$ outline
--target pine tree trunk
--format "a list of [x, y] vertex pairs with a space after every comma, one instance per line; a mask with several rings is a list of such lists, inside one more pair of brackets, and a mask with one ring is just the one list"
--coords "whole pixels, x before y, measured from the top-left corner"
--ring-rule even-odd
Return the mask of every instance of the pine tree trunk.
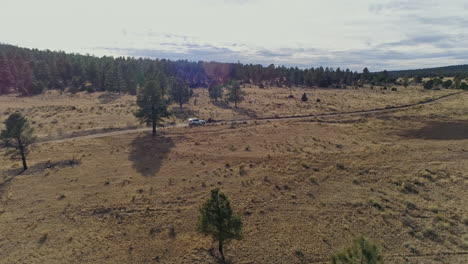
[[156, 120], [153, 120], [152, 125], [152, 135], [155, 136], [156, 136]]
[[21, 159], [22, 157], [23, 169], [25, 170], [29, 169], [28, 168], [25, 155], [24, 152], [24, 150], [22, 149], [20, 149]]
[[222, 263], [225, 263], [225, 258], [223, 250], [223, 245], [221, 240], [219, 240], [219, 250], [221, 257]]

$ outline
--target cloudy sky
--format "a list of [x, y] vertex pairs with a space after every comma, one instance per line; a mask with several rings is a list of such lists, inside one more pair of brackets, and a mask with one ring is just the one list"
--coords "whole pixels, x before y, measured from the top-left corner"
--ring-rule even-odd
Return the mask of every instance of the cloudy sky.
[[468, 63], [468, 1], [464, 0], [351, 0], [164, 0], [134, 0], [130, 1], [114, 0], [0, 0], [0, 42], [27, 47], [104, 55], [215, 61], [270, 64], [305, 67], [326, 66], [348, 68], [360, 71], [366, 65], [372, 70], [417, 68]]

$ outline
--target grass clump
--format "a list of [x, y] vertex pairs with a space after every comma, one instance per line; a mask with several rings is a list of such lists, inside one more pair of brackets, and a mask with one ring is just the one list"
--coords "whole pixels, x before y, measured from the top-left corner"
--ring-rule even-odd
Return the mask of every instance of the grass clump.
[[363, 237], [361, 237], [354, 241], [353, 245], [351, 247], [344, 250], [343, 251], [333, 255], [331, 258], [332, 264], [350, 264], [354, 263], [369, 264], [383, 264], [383, 259], [381, 255], [377, 246]]
[[337, 169], [341, 170], [345, 170], [346, 169], [344, 165], [345, 164], [339, 163], [337, 163], [336, 166]]
[[423, 231], [422, 233], [424, 237], [425, 238], [429, 239], [435, 242], [442, 242], [442, 238], [439, 235], [436, 230], [430, 227], [426, 227]]
[[418, 194], [419, 192], [414, 184], [410, 183], [405, 183], [402, 187], [401, 191], [404, 193], [409, 194]]

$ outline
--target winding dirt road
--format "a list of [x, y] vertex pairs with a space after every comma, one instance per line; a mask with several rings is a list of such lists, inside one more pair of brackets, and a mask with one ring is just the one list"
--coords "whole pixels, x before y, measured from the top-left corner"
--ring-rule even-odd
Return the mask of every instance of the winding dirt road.
[[[380, 113], [386, 113], [400, 110], [434, 103], [449, 99], [468, 91], [462, 91], [426, 100], [418, 103], [395, 106], [384, 108], [377, 108], [362, 110], [343, 112], [326, 113], [318, 114], [299, 115], [275, 117], [263, 117], [243, 119], [219, 120], [215, 120], [212, 124], [217, 124], [229, 122], [240, 122], [260, 120], [273, 120], [296, 119], [316, 117], [332, 117], [343, 116], [362, 115]], [[69, 135], [59, 139], [43, 138], [38, 138], [38, 143], [60, 143], [75, 140], [91, 139], [112, 136], [140, 132], [151, 131], [151, 128], [134, 128], [122, 130], [102, 132], [98, 132], [86, 135]], [[174, 125], [158, 128], [164, 130], [179, 127], [186, 127], [187, 125], [183, 123], [179, 123]]]

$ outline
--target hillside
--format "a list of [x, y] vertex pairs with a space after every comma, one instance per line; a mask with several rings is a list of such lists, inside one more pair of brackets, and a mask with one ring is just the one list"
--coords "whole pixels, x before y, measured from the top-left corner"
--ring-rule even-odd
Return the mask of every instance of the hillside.
[[387, 72], [392, 76], [397, 77], [405, 77], [403, 76], [413, 77], [417, 76], [424, 77], [453, 77], [459, 75], [464, 78], [468, 78], [468, 65], [452, 65], [454, 66], [449, 66], [429, 68], [419, 69], [407, 70], [391, 71]]
[[124, 57], [97, 57], [88, 55], [72, 54], [58, 51], [42, 50], [23, 48], [5, 44], [0, 44], [0, 94], [17, 93], [24, 95], [30, 95], [39, 94], [47, 89], [68, 90], [72, 92], [86, 91], [90, 92], [103, 91], [136, 94], [137, 88], [142, 86], [147, 81], [153, 79], [156, 75], [161, 74], [182, 80], [192, 88], [201, 87], [209, 87], [221, 84], [233, 79], [239, 80], [246, 83], [262, 86], [268, 85], [283, 86], [302, 86], [339, 87], [352, 84], [359, 79], [359, 74], [346, 69], [322, 67], [303, 69], [295, 67], [276, 66], [272, 64], [268, 66], [234, 63], [205, 62], [201, 61], [195, 62], [184, 60], [173, 61], [164, 59], [156, 59]]

